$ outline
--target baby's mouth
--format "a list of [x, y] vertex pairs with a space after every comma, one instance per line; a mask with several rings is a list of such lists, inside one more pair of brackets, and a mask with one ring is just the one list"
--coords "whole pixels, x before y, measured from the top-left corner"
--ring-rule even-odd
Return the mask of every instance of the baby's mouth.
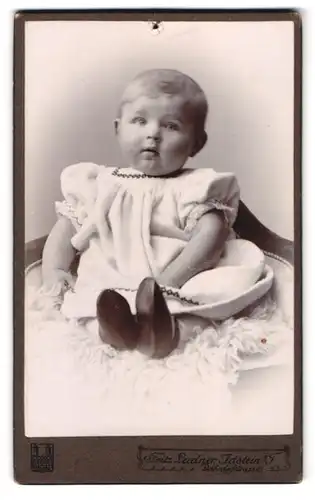
[[141, 154], [142, 153], [152, 156], [159, 156], [159, 152], [158, 152], [157, 148], [151, 147], [147, 147], [149, 148], [144, 148], [141, 150]]

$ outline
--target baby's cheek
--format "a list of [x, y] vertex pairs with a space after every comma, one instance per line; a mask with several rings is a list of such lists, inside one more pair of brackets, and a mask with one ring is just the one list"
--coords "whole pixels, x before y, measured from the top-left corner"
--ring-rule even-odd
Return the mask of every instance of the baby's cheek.
[[129, 154], [135, 154], [135, 152], [139, 149], [139, 145], [138, 141], [134, 140], [131, 137], [129, 140], [125, 142], [125, 150], [128, 151]]
[[176, 158], [181, 158], [185, 160], [189, 155], [190, 151], [190, 150], [187, 144], [186, 143], [184, 144], [180, 144], [174, 151], [174, 156], [178, 157]]

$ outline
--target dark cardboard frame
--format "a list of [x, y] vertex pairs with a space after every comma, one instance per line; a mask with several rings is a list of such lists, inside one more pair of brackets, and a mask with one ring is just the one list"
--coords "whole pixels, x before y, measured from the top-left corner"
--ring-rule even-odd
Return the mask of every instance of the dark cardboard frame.
[[[23, 484], [124, 483], [165, 483], [292, 483], [301, 481], [302, 477], [302, 268], [301, 159], [302, 108], [301, 104], [302, 48], [302, 21], [300, 12], [291, 10], [170, 10], [65, 10], [23, 11], [15, 13], [14, 24], [14, 474], [16, 481]], [[294, 310], [295, 314], [294, 363], [294, 431], [293, 435], [263, 436], [181, 436], [91, 437], [27, 438], [24, 432], [24, 273], [25, 265], [24, 242], [24, 91], [24, 26], [27, 21], [42, 21], [46, 20], [115, 21], [137, 20], [150, 21], [280, 21], [292, 21], [294, 25], [294, 196], [294, 273], [295, 289]], [[199, 456], [214, 459], [208, 464], [219, 464], [216, 471], [198, 464], [183, 462], [177, 464], [178, 453], [186, 453], [187, 457]], [[41, 468], [39, 464], [36, 445], [47, 446], [45, 465]], [[220, 466], [232, 461], [238, 465], [229, 470]], [[155, 459], [157, 452], [164, 459], [158, 463]]]

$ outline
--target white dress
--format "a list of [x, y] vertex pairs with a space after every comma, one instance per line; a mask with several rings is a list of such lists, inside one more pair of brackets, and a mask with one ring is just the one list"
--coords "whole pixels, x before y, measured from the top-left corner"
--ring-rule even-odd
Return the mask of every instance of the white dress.
[[[61, 173], [61, 188], [65, 200], [56, 203], [57, 213], [70, 219], [77, 231], [71, 242], [81, 254], [76, 285], [65, 294], [62, 312], [69, 318], [94, 318], [96, 314], [96, 301], [100, 292], [106, 288], [115, 289], [127, 299], [134, 314], [135, 312], [135, 296], [138, 287], [143, 278], [150, 276], [157, 277], [178, 255], [189, 241], [190, 233], [201, 216], [212, 209], [222, 210], [233, 235], [232, 227], [237, 215], [239, 200], [239, 187], [235, 176], [231, 173], [218, 173], [211, 169], [184, 169], [176, 175], [169, 177], [150, 177], [131, 168], [112, 168], [89, 163], [79, 163], [68, 167]], [[217, 268], [200, 274], [190, 280], [180, 290], [164, 286], [163, 290], [172, 314], [190, 313], [214, 319], [228, 316], [235, 311], [224, 305], [246, 296], [238, 307], [244, 307], [267, 291], [271, 285], [271, 275], [264, 271], [264, 255], [254, 244], [242, 240], [230, 239], [226, 244], [225, 251]], [[220, 311], [216, 313], [218, 304]]]

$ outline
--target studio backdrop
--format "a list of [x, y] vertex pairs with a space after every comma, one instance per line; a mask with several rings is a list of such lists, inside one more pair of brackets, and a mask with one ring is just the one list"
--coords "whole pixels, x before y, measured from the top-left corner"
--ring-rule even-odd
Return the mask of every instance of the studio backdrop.
[[188, 74], [198, 82], [204, 90], [209, 101], [209, 114], [207, 124], [208, 142], [203, 150], [187, 166], [213, 167], [216, 171], [233, 171], [239, 180], [242, 199], [252, 212], [270, 229], [284, 237], [293, 239], [293, 23], [260, 22], [248, 23], [164, 22], [161, 30], [154, 32], [148, 22], [61, 22], [26, 23], [25, 126], [25, 164], [26, 242], [48, 234], [55, 221], [54, 202], [60, 198], [60, 173], [69, 164], [86, 161], [109, 165], [122, 164], [113, 126], [121, 93], [130, 79], [143, 70], [159, 67], [177, 69]]

